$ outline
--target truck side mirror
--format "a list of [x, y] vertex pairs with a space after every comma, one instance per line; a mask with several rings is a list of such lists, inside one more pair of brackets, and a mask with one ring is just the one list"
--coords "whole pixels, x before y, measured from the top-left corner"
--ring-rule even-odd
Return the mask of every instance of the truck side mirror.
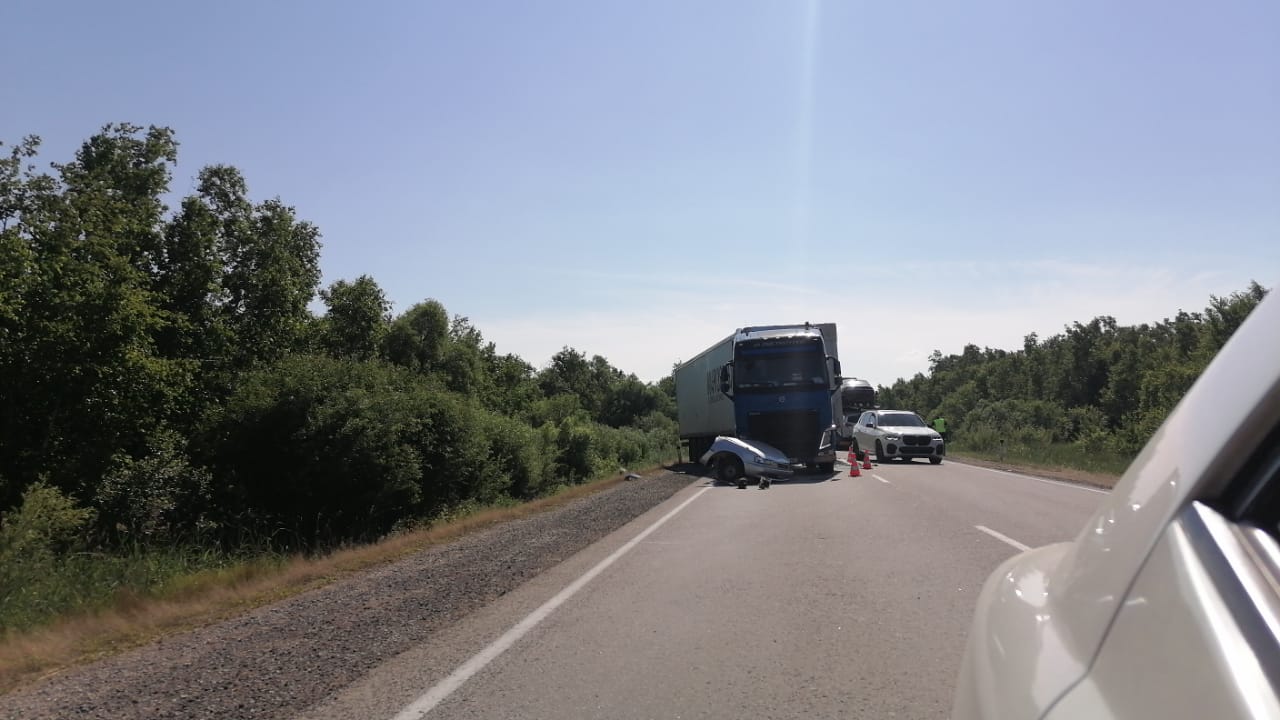
[[838, 389], [842, 383], [842, 376], [840, 361], [832, 356], [826, 358], [829, 370], [829, 375], [831, 379], [829, 383], [829, 389], [834, 390]]
[[726, 395], [731, 395], [731, 387], [730, 364], [727, 364], [721, 367], [719, 377], [719, 388], [722, 393]]

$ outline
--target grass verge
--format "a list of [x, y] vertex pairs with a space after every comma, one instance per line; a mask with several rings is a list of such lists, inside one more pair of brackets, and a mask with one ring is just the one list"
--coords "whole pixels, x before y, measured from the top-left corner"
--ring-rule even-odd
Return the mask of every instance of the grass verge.
[[995, 468], [1019, 471], [1066, 481], [1082, 483], [1107, 488], [1113, 487], [1131, 462], [1131, 458], [1111, 453], [1089, 454], [1072, 445], [1046, 445], [1041, 447], [1011, 446], [1004, 451], [974, 450], [958, 445], [947, 449], [948, 456], [958, 460]]
[[[96, 610], [67, 613], [42, 626], [22, 631], [12, 631], [0, 636], [0, 695], [68, 668], [130, 649], [168, 635], [200, 627], [332, 582], [347, 575], [409, 555], [423, 549], [493, 525], [543, 512], [624, 482], [620, 474], [592, 482], [566, 487], [551, 495], [525, 503], [471, 508], [425, 527], [398, 533], [376, 543], [342, 548], [323, 555], [285, 557], [269, 554], [231, 562], [224, 566], [175, 575], [147, 594], [132, 590], [118, 591], [106, 606]], [[663, 469], [657, 465], [635, 471], [642, 475]]]

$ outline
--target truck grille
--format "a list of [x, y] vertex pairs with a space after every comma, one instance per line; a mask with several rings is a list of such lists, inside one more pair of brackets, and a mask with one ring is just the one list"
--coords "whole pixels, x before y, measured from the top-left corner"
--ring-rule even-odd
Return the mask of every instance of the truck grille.
[[821, 438], [821, 432], [816, 411], [779, 411], [764, 413], [749, 413], [747, 427], [749, 438], [756, 439], [774, 446], [790, 458], [805, 461], [810, 460], [816, 455]]

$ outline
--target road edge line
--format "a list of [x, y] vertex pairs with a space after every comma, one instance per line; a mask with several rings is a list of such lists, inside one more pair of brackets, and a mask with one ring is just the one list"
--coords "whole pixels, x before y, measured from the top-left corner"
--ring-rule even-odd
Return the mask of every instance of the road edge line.
[[712, 487], [704, 487], [602, 560], [453, 671], [450, 675], [437, 683], [394, 716], [394, 720], [419, 720], [514, 644], [602, 572]]

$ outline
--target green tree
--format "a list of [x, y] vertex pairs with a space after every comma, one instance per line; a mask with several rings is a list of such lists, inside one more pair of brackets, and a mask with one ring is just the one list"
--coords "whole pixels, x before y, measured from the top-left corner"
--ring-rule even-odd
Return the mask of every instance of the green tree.
[[589, 361], [584, 354], [570, 347], [565, 347], [553, 356], [548, 365], [538, 374], [538, 382], [544, 394], [549, 397], [559, 394], [571, 394], [578, 398], [582, 407], [597, 421], [606, 423], [606, 404], [608, 399], [625, 377], [621, 371], [614, 367], [603, 356], [595, 355]]
[[485, 342], [481, 333], [465, 316], [454, 316], [451, 323], [440, 366], [440, 373], [447, 387], [456, 392], [486, 399], [491, 398], [492, 390], [488, 373], [489, 358], [494, 354], [493, 344]]
[[301, 347], [309, 314], [307, 307], [314, 296], [319, 282], [319, 231], [309, 223], [297, 220], [294, 209], [273, 198], [255, 207], [246, 233], [229, 236], [225, 250], [228, 263], [223, 283], [227, 298], [224, 311], [234, 335], [241, 367], [276, 360]]
[[146, 437], [181, 406], [191, 379], [191, 364], [162, 357], [155, 350], [155, 339], [170, 324], [151, 290], [151, 261], [162, 235], [163, 202], [177, 146], [167, 130], [110, 125], [84, 143], [72, 162], [55, 166], [57, 177], [20, 167], [39, 145], [31, 140], [18, 148], [4, 168], [4, 253], [19, 262], [21, 277], [6, 274], [0, 294], [8, 308], [0, 354], [0, 393], [6, 407], [0, 440], [0, 460], [10, 481], [3, 500], [12, 503], [13, 494], [43, 475], [67, 492], [91, 498], [96, 480], [116, 454], [144, 452]]
[[327, 308], [321, 331], [321, 343], [332, 357], [368, 360], [376, 357], [390, 323], [390, 304], [381, 289], [369, 275], [362, 275], [352, 282], [338, 280], [319, 293]]
[[434, 299], [429, 299], [411, 307], [393, 321], [383, 343], [385, 358], [398, 365], [421, 372], [427, 372], [438, 368], [444, 353], [449, 331], [449, 317], [443, 305]]
[[504, 415], [529, 419], [532, 406], [544, 397], [537, 383], [533, 366], [514, 354], [499, 355], [495, 353], [488, 360], [488, 373], [492, 389], [488, 404], [490, 408]]
[[168, 314], [171, 325], [159, 338], [159, 348], [167, 357], [185, 357], [207, 362], [224, 361], [227, 357], [231, 340], [230, 331], [220, 310], [225, 300], [222, 283], [225, 270], [221, 250], [218, 219], [202, 197], [191, 196], [184, 199], [178, 213], [167, 225], [159, 248], [152, 258], [155, 289], [161, 306]]

